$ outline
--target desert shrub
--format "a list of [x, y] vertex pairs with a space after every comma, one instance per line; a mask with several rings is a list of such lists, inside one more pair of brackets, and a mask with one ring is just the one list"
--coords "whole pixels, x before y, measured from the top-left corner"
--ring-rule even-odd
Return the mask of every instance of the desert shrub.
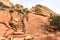
[[60, 16], [50, 16], [50, 21], [49, 21], [51, 26], [57, 26], [57, 28], [60, 32]]
[[29, 10], [23, 9], [24, 10], [19, 9], [15, 9], [15, 11], [19, 12], [17, 13], [25, 14], [29, 13]]
[[15, 11], [19, 12], [17, 13], [22, 13], [22, 11], [18, 9], [15, 9]]
[[0, 1], [0, 6], [2, 6], [4, 8], [10, 8], [10, 7], [6, 5], [1, 2]]

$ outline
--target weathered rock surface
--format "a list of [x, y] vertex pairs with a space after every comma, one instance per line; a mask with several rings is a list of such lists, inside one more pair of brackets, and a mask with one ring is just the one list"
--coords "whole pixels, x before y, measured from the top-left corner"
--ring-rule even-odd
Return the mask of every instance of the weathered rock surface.
[[[34, 9], [34, 12], [31, 10], [31, 11], [28, 10], [27, 12], [22, 6], [20, 7], [19, 5], [17, 5], [13, 7], [17, 7], [15, 9], [10, 7], [10, 4], [8, 4], [9, 2], [8, 1], [10, 0], [5, 0], [3, 1], [3, 0], [0, 0], [1, 2], [5, 2], [5, 1], [8, 2], [7, 4], [7, 6], [9, 6], [10, 8], [7, 9], [7, 8], [3, 10], [0, 9], [0, 40], [2, 40], [2, 39], [6, 39], [6, 40], [60, 40], [60, 35], [59, 35], [59, 32], [56, 30], [57, 28], [55, 26], [51, 26], [49, 22], [50, 13], [54, 13], [52, 15], [56, 14], [51, 10], [43, 6], [42, 6], [41, 5], [37, 7], [37, 9], [41, 10], [42, 11], [42, 14], [39, 14], [35, 12], [35, 9]], [[39, 13], [41, 13], [40, 10]], [[5, 4], [5, 3], [4, 4]], [[12, 9], [13, 9], [13, 10]], [[26, 12], [25, 12], [26, 11]], [[24, 12], [25, 12], [25, 13]], [[37, 14], [38, 14], [38, 15]]]

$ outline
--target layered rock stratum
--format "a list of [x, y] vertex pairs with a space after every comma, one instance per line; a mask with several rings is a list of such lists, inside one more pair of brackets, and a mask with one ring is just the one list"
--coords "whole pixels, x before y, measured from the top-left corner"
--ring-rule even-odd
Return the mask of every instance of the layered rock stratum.
[[50, 25], [49, 19], [51, 21], [50, 17], [60, 16], [57, 14], [53, 11], [45, 6], [38, 4], [34, 7], [30, 8], [32, 9], [25, 8], [21, 5], [17, 4], [15, 6], [8, 0], [0, 0], [0, 40], [60, 40], [60, 33], [58, 29], [57, 28], [59, 27]]

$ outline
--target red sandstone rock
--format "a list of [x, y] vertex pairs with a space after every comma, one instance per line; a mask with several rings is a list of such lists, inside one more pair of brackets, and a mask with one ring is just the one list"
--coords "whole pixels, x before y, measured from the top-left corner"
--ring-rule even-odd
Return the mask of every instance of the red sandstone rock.
[[[33, 12], [32, 13], [28, 13], [27, 15], [25, 15], [23, 20], [24, 23], [21, 22], [21, 19], [22, 19], [23, 15], [20, 16], [20, 15], [18, 15], [18, 12], [14, 10], [14, 12], [11, 13], [9, 13], [9, 9], [5, 9], [6, 10], [0, 11], [0, 38], [8, 37], [7, 38], [13, 38], [14, 40], [18, 40], [19, 39], [19, 40], [24, 40], [24, 37], [25, 39], [33, 39], [34, 38], [34, 40], [60, 40], [60, 36], [58, 35], [57, 34], [60, 34], [58, 33], [55, 35], [54, 34], [51, 34], [47, 30], [48, 27], [52, 28], [52, 29], [56, 29], [55, 27], [49, 25], [48, 18], [49, 18], [49, 15], [46, 16], [46, 13], [48, 14], [48, 13], [50, 13], [50, 11], [45, 9], [46, 11], [43, 10], [44, 12], [43, 13], [44, 15], [42, 16], [42, 15], [36, 15], [36, 14], [33, 14]], [[16, 25], [17, 31], [16, 30], [14, 30], [11, 28], [12, 26], [9, 25], [9, 23], [13, 23], [14, 25]], [[21, 25], [24, 24], [24, 26]], [[8, 28], [9, 26], [10, 28]], [[15, 35], [13, 35], [14, 33]], [[28, 33], [29, 35], [27, 35]], [[12, 17], [12, 20], [11, 20]], [[51, 12], [51, 13], [53, 13]], [[42, 8], [41, 8], [42, 9]], [[44, 8], [43, 9], [44, 9]], [[46, 12], [46, 13], [45, 13]], [[44, 13], [45, 13], [45, 14]], [[45, 16], [44, 15], [45, 15]], [[20, 22], [19, 21], [20, 21]]]
[[11, 14], [12, 18], [16, 18], [18, 16], [18, 12], [15, 11]]
[[10, 10], [6, 10], [4, 11], [0, 11], [0, 22], [8, 23], [10, 21], [11, 17], [9, 11]]
[[34, 13], [30, 13], [27, 15], [28, 16], [24, 18], [25, 27], [25, 31], [27, 32], [24, 33], [36, 35], [37, 32], [39, 34], [45, 31], [44, 29], [43, 31], [43, 26], [40, 26], [45, 24], [48, 25], [48, 17], [41, 16], [33, 14]]

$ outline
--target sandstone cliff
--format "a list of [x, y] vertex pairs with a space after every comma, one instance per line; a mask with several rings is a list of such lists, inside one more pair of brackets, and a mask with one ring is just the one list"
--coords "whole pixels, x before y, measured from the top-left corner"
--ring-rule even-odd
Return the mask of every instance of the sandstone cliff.
[[[15, 6], [14, 5], [10, 4], [9, 0], [0, 0], [0, 3], [2, 3], [0, 4], [0, 40], [60, 40], [60, 33], [59, 30], [57, 29], [58, 28], [58, 25], [52, 25], [50, 23], [51, 20], [53, 20], [54, 17], [59, 16], [54, 12], [52, 10], [44, 6], [39, 4], [34, 7], [32, 7], [31, 9], [24, 8], [22, 5], [17, 4]], [[51, 17], [53, 17], [51, 18]], [[1, 4], [2, 4], [2, 5]], [[6, 5], [7, 4], [7, 5]], [[59, 18], [60, 18], [60, 17]], [[60, 20], [60, 19], [59, 19]], [[60, 22], [60, 21], [59, 22]], [[53, 22], [52, 22], [53, 23]], [[59, 24], [59, 23], [58, 23]]]

